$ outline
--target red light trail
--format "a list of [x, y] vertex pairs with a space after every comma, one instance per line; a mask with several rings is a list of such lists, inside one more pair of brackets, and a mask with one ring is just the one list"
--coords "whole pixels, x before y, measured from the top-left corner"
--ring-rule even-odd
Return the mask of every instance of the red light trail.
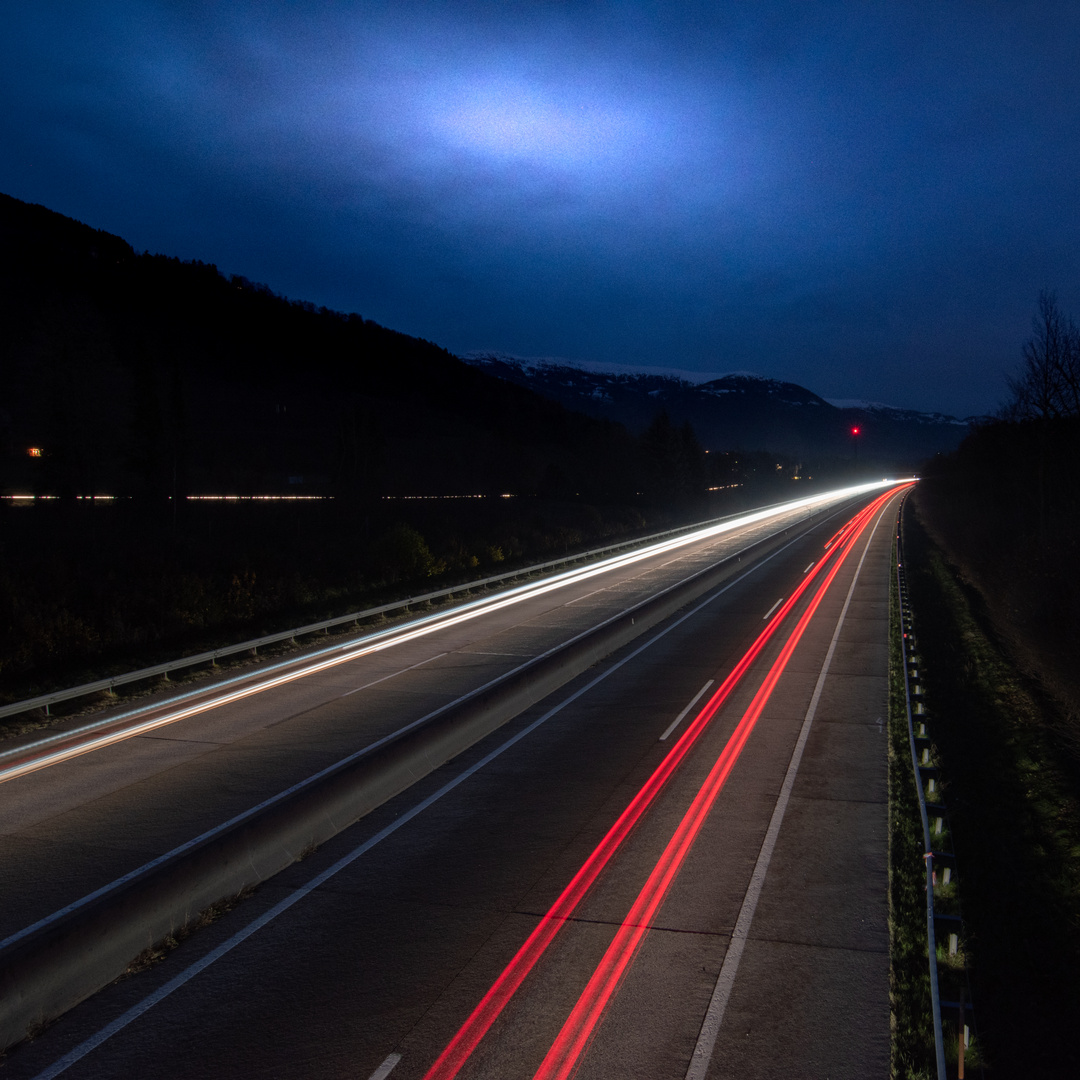
[[[453, 1080], [547, 948], [656, 797], [785, 618], [831, 559], [833, 566], [781, 653], [783, 666], [778, 659], [754, 701], [765, 691], [757, 714], [764, 705], [791, 652], [859, 534], [877, 509], [894, 493], [889, 490], [856, 515], [830, 540], [832, 551], [803, 580], [695, 718], [560, 895], [425, 1075], [424, 1080]], [[756, 722], [757, 716], [750, 722], [744, 717], [713, 769], [722, 768], [721, 787]], [[598, 986], [597, 996], [583, 1007], [580, 1000], [571, 1019], [578, 1013], [593, 1018], [584, 1036], [585, 1042], [613, 989]], [[565, 1038], [565, 1050], [579, 1045], [576, 1030]], [[681, 863], [681, 856], [665, 880], [668, 884]], [[562, 1045], [562, 1032], [548, 1058]], [[628, 964], [633, 952], [627, 954], [618, 973]], [[696, 827], [686, 844], [686, 851], [696, 834]], [[702, 821], [712, 804], [711, 800], [702, 812]], [[661, 901], [666, 882], [656, 901]], [[560, 1061], [567, 1056], [560, 1050]]]
[[533, 1080], [565, 1080], [572, 1075], [606, 1007], [648, 931], [651, 922], [680, 869], [801, 638], [850, 551], [876, 511], [891, 496], [889, 492], [879, 498], [853, 520], [859, 524], [848, 532], [843, 550], [813, 596], [749, 706], [688, 809], [545, 1058]]

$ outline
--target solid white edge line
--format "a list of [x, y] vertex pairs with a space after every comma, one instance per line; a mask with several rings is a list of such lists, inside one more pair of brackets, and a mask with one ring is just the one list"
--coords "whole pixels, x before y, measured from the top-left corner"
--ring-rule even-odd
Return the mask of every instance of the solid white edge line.
[[[425, 724], [431, 716], [454, 706], [500, 681], [505, 676], [498, 676], [485, 684], [468, 692], [457, 699], [411, 722], [295, 784], [164, 854], [0, 941], [0, 950], [46, 925], [118, 887], [141, 874], [250, 817], [267, 807], [284, 799], [294, 792], [311, 785], [323, 777], [400, 736]], [[574, 638], [553, 647], [546, 652], [526, 662], [531, 663], [552, 653], [592, 631], [586, 630]], [[792, 544], [794, 539], [755, 565], [761, 565]]]
[[[433, 713], [426, 715], [383, 737], [282, 791], [269, 797], [258, 804], [127, 873], [0, 941], [0, 951], [41, 928], [123, 885], [127, 882], [205, 841], [234, 825], [253, 816], [263, 809], [316, 782], [324, 776], [401, 735], [424, 724]], [[796, 542], [796, 538], [762, 559], [736, 580], [741, 580]], [[451, 707], [478, 691], [473, 690], [434, 712]], [[479, 692], [499, 681], [500, 676], [479, 688]], [[554, 646], [549, 653], [562, 646]], [[822, 520], [829, 520], [831, 513]]]
[[[150, 869], [175, 857], [232, 826], [251, 817], [263, 809], [316, 782], [325, 776], [414, 729], [421, 727], [433, 716], [454, 706], [500, 681], [505, 676], [498, 676], [487, 683], [386, 735], [327, 767], [192, 839], [45, 917], [0, 941], [0, 951], [35, 931], [120, 886]], [[526, 663], [532, 663], [555, 652], [593, 631], [587, 630], [531, 659]], [[747, 573], [764, 564], [796, 542], [797, 537], [755, 564]], [[620, 615], [609, 616], [601, 626]], [[683, 583], [678, 582], [669, 588], [676, 588]]]
[[375, 1071], [371, 1075], [370, 1080], [386, 1080], [390, 1073], [400, 1061], [402, 1055], [398, 1053], [391, 1053]]
[[714, 679], [709, 679], [693, 698], [678, 715], [665, 731], [660, 736], [658, 741], [666, 741], [667, 739], [696, 704], [713, 683]]
[[52, 1080], [141, 1016], [277, 917], [417, 816], [570, 704], [722, 595], [801, 539], [802, 534], [764, 557], [743, 573], [717, 590], [641, 645], [436, 791], [305, 884], [296, 888], [279, 902], [235, 933], [220, 945], [192, 964], [35, 1076], [32, 1080]]
[[780, 605], [783, 602], [784, 598], [782, 597], [776, 601], [776, 602], [766, 613], [763, 617], [762, 621], [766, 621]]
[[685, 1080], [704, 1080], [711, 1062], [719, 1032], [749, 934], [750, 928], [807, 741], [844, 622], [871, 542], [884, 515], [884, 509], [875, 523], [860, 559], [840, 614], [792, 755], [734, 930], [685, 1076]]
[[[383, 737], [252, 807], [99, 888], [0, 941], [0, 951], [52, 922], [112, 891], [156, 866], [176, 857], [234, 825], [253, 816], [263, 809], [316, 782], [324, 776], [415, 728], [422, 726], [434, 713], [430, 713]], [[797, 537], [764, 558], [736, 580], [741, 580], [796, 542]], [[434, 711], [436, 713], [453, 706], [498, 681], [501, 676]], [[545, 656], [569, 643], [565, 642], [540, 655]], [[831, 513], [822, 520], [829, 520]]]

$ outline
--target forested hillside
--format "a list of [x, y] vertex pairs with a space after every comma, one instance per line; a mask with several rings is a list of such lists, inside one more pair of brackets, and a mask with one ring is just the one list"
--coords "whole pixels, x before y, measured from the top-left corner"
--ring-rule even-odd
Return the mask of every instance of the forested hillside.
[[133, 252], [126, 242], [38, 207], [0, 196], [0, 449], [0, 491], [29, 490], [57, 495], [106, 493], [148, 499], [193, 493], [319, 493], [350, 499], [396, 494], [587, 492], [592, 497], [623, 499], [637, 490], [635, 455], [624, 433], [613, 425], [590, 420], [466, 366], [438, 347], [351, 316], [284, 299], [239, 277], [226, 278], [210, 265]]
[[[648, 529], [796, 494], [793, 469], [750, 455], [716, 459], [712, 470], [692, 430], [660, 415], [643, 435], [632, 438], [621, 425], [579, 414], [460, 362], [441, 348], [366, 320], [289, 300], [209, 265], [136, 252], [123, 240], [38, 207], [0, 195], [0, 698], [10, 698], [364, 606], [415, 585], [460, 580]], [[203, 496], [307, 496], [290, 501], [203, 502], [190, 497]]]

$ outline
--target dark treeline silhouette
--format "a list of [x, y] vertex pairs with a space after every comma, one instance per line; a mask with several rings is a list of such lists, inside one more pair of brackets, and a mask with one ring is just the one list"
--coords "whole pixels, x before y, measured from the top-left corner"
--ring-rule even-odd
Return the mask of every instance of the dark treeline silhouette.
[[996, 421], [979, 426], [953, 454], [936, 460], [914, 493], [917, 520], [908, 523], [910, 585], [919, 624], [919, 651], [925, 659], [934, 739], [940, 754], [959, 866], [966, 960], [985, 1058], [993, 1075], [1067, 1074], [1076, 1055], [1070, 1032], [1080, 1004], [1076, 971], [1080, 956], [1080, 579], [1080, 397], [1077, 393], [1080, 336], [1050, 292], [1040, 296], [1031, 334]]
[[926, 521], [964, 573], [979, 587], [996, 622], [1022, 663], [1063, 706], [1080, 756], [1080, 672], [1075, 661], [1080, 652], [1080, 574], [1076, 573], [1080, 551], [1080, 335], [1072, 321], [1059, 311], [1054, 294], [1041, 293], [1032, 335], [1024, 347], [1021, 371], [1009, 381], [1010, 393], [996, 420], [979, 426], [953, 454], [933, 460], [915, 498]]
[[[795, 472], [709, 464], [689, 424], [676, 428], [662, 413], [640, 438], [614, 422], [587, 417], [459, 361], [445, 350], [361, 318], [282, 298], [268, 288], [202, 263], [134, 252], [124, 240], [36, 206], [0, 195], [0, 493], [57, 497], [25, 508], [0, 499], [0, 696], [7, 698], [365, 606], [420, 583], [428, 588], [747, 504], [758, 490], [780, 499]], [[320, 502], [213, 504], [189, 501], [190, 495], [322, 495]], [[87, 504], [75, 496], [115, 495], [109, 505]], [[716, 469], [737, 477], [738, 489], [715, 482]]]

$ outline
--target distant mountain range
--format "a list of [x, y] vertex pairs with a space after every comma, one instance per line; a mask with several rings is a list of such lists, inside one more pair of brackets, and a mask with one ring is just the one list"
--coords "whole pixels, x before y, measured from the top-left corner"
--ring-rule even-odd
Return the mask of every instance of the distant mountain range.
[[0, 194], [0, 494], [126, 494], [149, 505], [180, 493], [330, 494], [365, 505], [385, 495], [515, 492], [631, 503], [648, 490], [654, 466], [648, 441], [637, 438], [664, 409], [678, 427], [688, 420], [705, 449], [784, 452], [819, 475], [850, 471], [850, 466], [913, 467], [933, 453], [954, 448], [968, 429], [967, 421], [861, 403], [831, 403], [801, 387], [739, 372], [695, 384], [686, 372], [609, 371], [490, 355], [465, 358], [362, 318], [279, 297], [268, 288], [208, 265], [135, 252], [124, 240], [42, 208]]
[[933, 454], [953, 450], [980, 417], [957, 418], [950, 415], [895, 408], [884, 404], [850, 400], [828, 400], [799, 385], [742, 372], [694, 382], [682, 372], [670, 375], [625, 368], [610, 370], [572, 365], [552, 360], [529, 360], [491, 353], [466, 355], [464, 360], [502, 379], [531, 389], [571, 409], [624, 424], [635, 434], [647, 427], [662, 409], [676, 425], [689, 421], [704, 446], [711, 450], [767, 450], [799, 456], [855, 456], [914, 467]]

